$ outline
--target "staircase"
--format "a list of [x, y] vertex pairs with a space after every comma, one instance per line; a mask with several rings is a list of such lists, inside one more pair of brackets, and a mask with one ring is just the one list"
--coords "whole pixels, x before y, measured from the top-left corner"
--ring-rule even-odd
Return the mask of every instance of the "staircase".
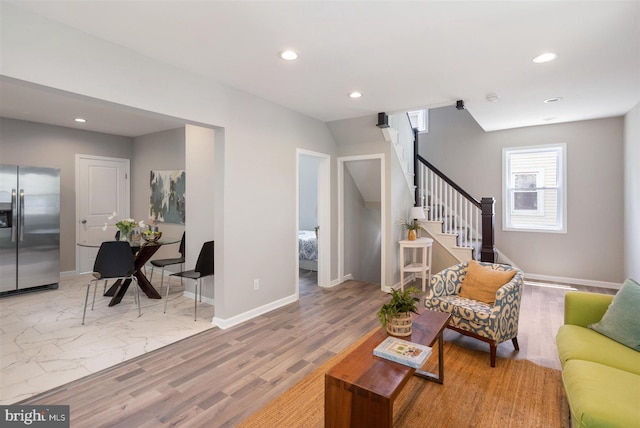
[[416, 176], [417, 190], [417, 205], [422, 207], [425, 211], [425, 219], [422, 224], [429, 234], [459, 261], [467, 261], [473, 259], [480, 260], [482, 243], [482, 203], [471, 196], [419, 155], [417, 155], [418, 163], [418, 168]]
[[498, 253], [494, 246], [494, 198], [490, 197], [478, 201], [417, 153], [418, 133], [411, 126], [409, 116], [405, 113], [388, 116], [384, 113], [378, 113], [378, 125], [387, 141], [391, 143], [401, 165], [407, 183], [414, 198], [415, 205], [423, 208], [426, 217], [421, 222], [427, 233], [460, 262], [473, 259], [489, 262], [496, 262]]
[[[497, 262], [498, 252], [494, 245], [494, 210], [495, 200], [491, 197], [486, 197], [478, 201], [420, 155], [416, 154], [415, 168], [416, 172], [414, 179], [416, 188], [416, 206], [421, 206], [425, 211], [425, 219], [422, 223], [427, 232], [460, 262], [467, 261], [472, 259], [488, 262]], [[414, 135], [417, 147], [417, 131]]]

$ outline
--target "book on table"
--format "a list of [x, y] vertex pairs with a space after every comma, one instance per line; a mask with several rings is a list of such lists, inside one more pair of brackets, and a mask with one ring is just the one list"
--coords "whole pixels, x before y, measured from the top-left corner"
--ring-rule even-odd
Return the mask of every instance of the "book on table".
[[373, 354], [376, 356], [400, 363], [417, 369], [421, 367], [432, 352], [432, 348], [430, 347], [403, 340], [395, 337], [389, 336], [374, 349]]

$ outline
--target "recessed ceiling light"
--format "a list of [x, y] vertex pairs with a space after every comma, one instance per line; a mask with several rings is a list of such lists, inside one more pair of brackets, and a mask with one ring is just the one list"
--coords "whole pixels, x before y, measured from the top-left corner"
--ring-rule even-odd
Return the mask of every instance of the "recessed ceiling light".
[[545, 121], [551, 121], [556, 120], [559, 118], [555, 117], [546, 117], [542, 119]]
[[282, 60], [292, 61], [297, 59], [298, 58], [298, 54], [295, 51], [291, 50], [285, 50], [280, 53], [280, 58], [284, 59]]
[[362, 93], [361, 93], [357, 91], [350, 92], [348, 96], [351, 98], [358, 98], [362, 97]]
[[564, 98], [560, 97], [552, 97], [550, 98], [546, 99], [545, 98], [544, 103], [553, 103], [561, 101]]
[[75, 118], [74, 121], [80, 123], [85, 123], [86, 121], [86, 119], [82, 118]]
[[487, 101], [494, 103], [499, 101], [499, 96], [495, 94], [488, 94], [486, 97]]
[[552, 61], [556, 59], [557, 58], [557, 54], [550, 52], [546, 53], [544, 53], [537, 56], [533, 58], [533, 62], [536, 63], [544, 63]]

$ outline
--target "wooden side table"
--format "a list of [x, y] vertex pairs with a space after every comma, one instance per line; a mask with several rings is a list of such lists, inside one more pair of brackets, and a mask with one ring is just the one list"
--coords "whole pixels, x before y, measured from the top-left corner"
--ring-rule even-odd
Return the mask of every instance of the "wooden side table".
[[[433, 239], [429, 238], [419, 238], [415, 240], [403, 240], [399, 241], [400, 247], [400, 280], [401, 290], [404, 291], [404, 279], [405, 273], [420, 273], [422, 280], [422, 291], [426, 293], [426, 285], [430, 284], [431, 278], [432, 249]], [[413, 262], [407, 262], [405, 258], [405, 250], [410, 248], [413, 249]], [[416, 259], [416, 253], [418, 249], [421, 249], [421, 260], [419, 263]]]

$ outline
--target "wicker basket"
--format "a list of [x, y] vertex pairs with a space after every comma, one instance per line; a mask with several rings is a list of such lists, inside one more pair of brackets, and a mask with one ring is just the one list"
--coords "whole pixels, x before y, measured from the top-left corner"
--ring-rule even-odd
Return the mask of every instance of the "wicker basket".
[[391, 317], [387, 318], [386, 327], [387, 332], [392, 336], [403, 337], [408, 336], [412, 334], [412, 319], [410, 313], [402, 313], [395, 317]]

